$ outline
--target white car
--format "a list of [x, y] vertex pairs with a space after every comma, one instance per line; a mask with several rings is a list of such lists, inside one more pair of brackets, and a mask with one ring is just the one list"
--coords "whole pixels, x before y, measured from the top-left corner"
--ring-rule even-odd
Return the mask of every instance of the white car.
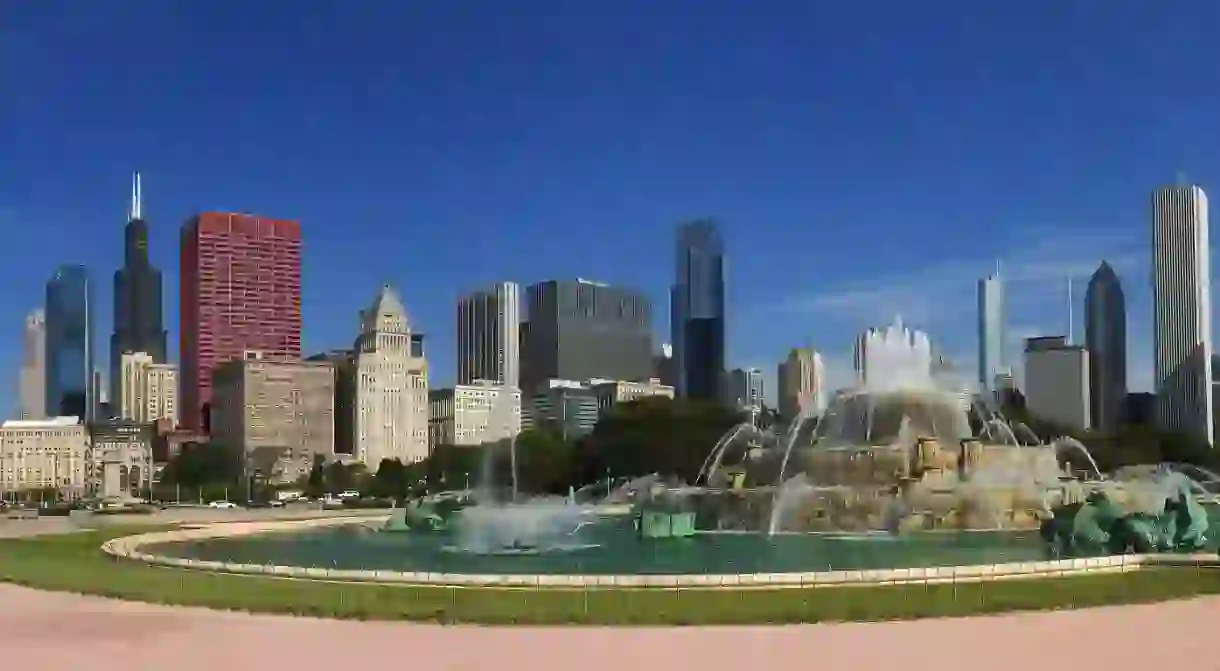
[[210, 508], [223, 509], [235, 509], [239, 507], [236, 504], [232, 502], [224, 500], [219, 501], [213, 501], [208, 504]]

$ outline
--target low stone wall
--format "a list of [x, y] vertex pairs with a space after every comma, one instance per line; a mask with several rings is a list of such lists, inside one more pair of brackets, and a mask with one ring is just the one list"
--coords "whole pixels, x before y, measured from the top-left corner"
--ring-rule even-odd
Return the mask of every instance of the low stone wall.
[[101, 549], [112, 557], [155, 565], [238, 574], [337, 581], [454, 586], [481, 586], [558, 588], [607, 587], [639, 588], [644, 587], [805, 587], [961, 583], [1068, 576], [1080, 574], [1125, 572], [1160, 565], [1220, 568], [1220, 558], [1215, 553], [1127, 555], [1044, 561], [944, 567], [780, 573], [649, 575], [572, 575], [466, 574], [340, 569], [230, 563], [161, 556], [140, 551], [141, 546], [274, 532], [285, 532], [383, 520], [385, 515], [319, 518], [306, 520], [221, 523], [204, 527], [143, 534], [113, 539], [103, 544]]

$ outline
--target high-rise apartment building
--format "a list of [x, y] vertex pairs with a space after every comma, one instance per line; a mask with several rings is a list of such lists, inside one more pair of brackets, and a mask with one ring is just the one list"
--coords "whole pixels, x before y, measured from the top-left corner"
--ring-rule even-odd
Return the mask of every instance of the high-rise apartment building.
[[58, 268], [47, 284], [45, 309], [46, 325], [46, 413], [51, 416], [74, 416], [90, 421], [95, 416], [97, 400], [93, 383], [94, 361], [94, 309], [93, 286], [88, 270], [81, 265], [63, 265]]
[[1122, 421], [1127, 394], [1127, 352], [1125, 296], [1119, 279], [1112, 267], [1103, 261], [1089, 281], [1085, 297], [1086, 347], [1089, 353], [1091, 420], [1094, 429], [1114, 431]]
[[39, 420], [47, 417], [46, 368], [46, 326], [45, 311], [40, 308], [27, 315], [24, 324], [22, 362], [19, 375], [19, 420]]
[[361, 313], [361, 332], [355, 347], [354, 455], [373, 473], [384, 459], [396, 459], [405, 464], [420, 462], [429, 455], [428, 396], [428, 369], [425, 357], [423, 334], [413, 332], [401, 299], [388, 284], [381, 288], [370, 307]]
[[1153, 233], [1154, 329], [1156, 420], [1161, 429], [1189, 434], [1208, 444], [1213, 445], [1212, 360], [1208, 212], [1207, 196], [1199, 186], [1176, 185], [1158, 189], [1152, 196]]
[[244, 357], [247, 352], [256, 351], [264, 358], [300, 359], [301, 348], [301, 234], [298, 222], [268, 219], [254, 214], [201, 213], [187, 222], [181, 234], [180, 323], [180, 412], [182, 425], [191, 429], [202, 429], [211, 398], [212, 370], [219, 364]]
[[643, 294], [581, 279], [570, 281], [547, 281], [530, 286], [527, 290], [529, 324], [523, 349], [525, 365], [522, 371], [522, 387], [527, 394], [546, 386], [546, 382], [553, 379], [572, 380], [605, 379], [627, 381], [644, 381], [653, 377], [651, 318], [651, 303]]
[[520, 327], [521, 319], [519, 286], [511, 282], [500, 282], [486, 291], [478, 291], [459, 300], [457, 308], [457, 384], [468, 385], [480, 379], [512, 387], [520, 386]]
[[140, 175], [136, 173], [133, 179], [132, 200], [127, 223], [124, 230], [124, 264], [114, 275], [113, 307], [114, 329], [110, 339], [109, 395], [112, 405], [117, 405], [121, 392], [121, 360], [123, 353], [142, 352], [151, 357], [153, 363], [162, 364], [167, 363], [166, 334], [163, 324], [162, 278], [160, 270], [152, 265], [149, 256], [149, 226], [143, 215]]
[[707, 400], [719, 400], [725, 371], [726, 344], [725, 305], [725, 271], [723, 242], [715, 221], [704, 219], [679, 225], [676, 252], [676, 281], [670, 291], [671, 335], [675, 373], [675, 388], [679, 396]]
[[777, 373], [778, 395], [778, 409], [783, 420], [791, 422], [800, 417], [814, 413], [821, 409], [825, 402], [825, 369], [821, 355], [809, 348], [793, 348], [785, 361], [779, 364]]
[[247, 475], [262, 477], [276, 483], [289, 483], [309, 474], [316, 454], [327, 460], [334, 457], [334, 412], [335, 370], [328, 361], [279, 361], [251, 358], [231, 360], [217, 366], [215, 373], [214, 405], [211, 437], [217, 444], [240, 449], [244, 455]]
[[1005, 368], [1003, 351], [1005, 342], [1004, 323], [1004, 306], [1003, 285], [998, 268], [995, 273], [984, 279], [979, 280], [977, 301], [978, 316], [978, 379], [980, 391], [994, 391], [994, 380]]
[[176, 426], [179, 417], [177, 399], [178, 388], [177, 369], [172, 364], [156, 363], [152, 356], [143, 352], [121, 354], [120, 360], [118, 394], [111, 402], [111, 410], [119, 419], [132, 421], [143, 424], [150, 424], [162, 419], [170, 420], [172, 426]]

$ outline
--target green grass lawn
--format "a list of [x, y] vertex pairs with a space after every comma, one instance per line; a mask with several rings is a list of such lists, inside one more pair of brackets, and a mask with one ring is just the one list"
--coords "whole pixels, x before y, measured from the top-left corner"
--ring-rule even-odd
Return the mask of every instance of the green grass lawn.
[[1015, 610], [1054, 609], [1166, 600], [1220, 592], [1220, 570], [1201, 568], [1150, 569], [1131, 573], [954, 585], [764, 589], [609, 589], [551, 590], [406, 586], [324, 582], [219, 574], [148, 566], [105, 556], [98, 547], [109, 538], [132, 534], [136, 530], [111, 528], [103, 531], [0, 541], [0, 580], [42, 589], [101, 595], [155, 603], [202, 606], [225, 609], [355, 619], [394, 619], [460, 623], [583, 624], [721, 624], [880, 620], [973, 615]]

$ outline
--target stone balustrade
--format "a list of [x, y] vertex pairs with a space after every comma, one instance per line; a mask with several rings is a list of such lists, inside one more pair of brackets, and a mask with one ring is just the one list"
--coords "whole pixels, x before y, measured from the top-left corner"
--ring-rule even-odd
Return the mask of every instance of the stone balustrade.
[[800, 587], [965, 583], [1066, 576], [1079, 574], [1124, 572], [1155, 566], [1179, 566], [1220, 567], [1220, 557], [1212, 553], [1127, 555], [1041, 561], [942, 567], [776, 573], [654, 575], [461, 574], [401, 571], [340, 569], [291, 566], [243, 564], [163, 556], [140, 551], [142, 546], [275, 532], [284, 532], [377, 521], [385, 515], [319, 518], [305, 520], [220, 523], [195, 528], [158, 532], [111, 539], [100, 548], [112, 557], [155, 565], [228, 573], [336, 581], [451, 586], [502, 586], [552, 588], [665, 587], [719, 588]]

